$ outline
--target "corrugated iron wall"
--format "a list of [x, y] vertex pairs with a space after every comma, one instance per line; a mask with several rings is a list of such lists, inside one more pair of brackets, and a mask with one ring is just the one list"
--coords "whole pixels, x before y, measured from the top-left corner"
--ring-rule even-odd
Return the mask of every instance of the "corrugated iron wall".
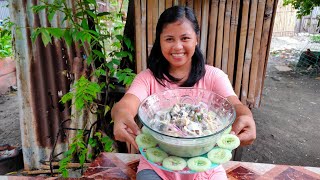
[[[35, 28], [40, 27], [60, 27], [65, 28], [69, 25], [60, 23], [64, 17], [60, 14], [56, 15], [52, 23], [48, 22], [46, 12], [42, 12], [38, 14], [33, 13], [30, 7], [39, 3], [39, 0], [25, 0], [21, 1], [10, 1], [9, 4], [11, 21], [15, 23], [13, 32], [15, 56], [14, 57], [17, 63], [17, 77], [20, 117], [20, 123], [24, 161], [25, 170], [34, 169], [39, 169], [41, 165], [39, 161], [49, 161], [51, 150], [54, 145], [61, 121], [72, 119], [72, 128], [82, 128], [87, 123], [79, 123], [78, 119], [84, 119], [88, 113], [84, 113], [71, 117], [71, 112], [67, 105], [62, 105], [59, 101], [62, 95], [68, 92], [72, 81], [69, 77], [79, 77], [83, 69], [81, 52], [78, 45], [74, 45], [72, 48], [67, 48], [66, 44], [62, 41], [54, 39], [52, 44], [44, 46], [41, 39], [39, 37], [34, 44], [30, 37]], [[68, 133], [59, 137], [56, 145], [55, 154], [65, 151], [67, 147]], [[67, 2], [69, 6], [74, 8], [74, 1], [68, 0]], [[74, 76], [68, 76], [74, 72]], [[71, 127], [70, 123], [65, 126]]]
[[9, 17], [9, 9], [7, 8], [8, 2], [6, 1], [2, 1], [0, 0], [0, 20], [4, 20], [5, 18]]

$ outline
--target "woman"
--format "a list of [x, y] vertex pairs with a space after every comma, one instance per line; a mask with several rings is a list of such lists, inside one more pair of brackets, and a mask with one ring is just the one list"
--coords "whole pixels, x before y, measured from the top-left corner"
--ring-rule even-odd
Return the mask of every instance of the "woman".
[[[148, 69], [139, 73], [124, 96], [119, 102], [115, 104], [111, 112], [112, 118], [114, 122], [114, 135], [116, 140], [127, 142], [131, 144], [138, 149], [135, 138], [140, 132], [139, 128], [134, 120], [140, 103], [148, 96], [157, 92], [180, 87], [188, 87], [201, 88], [213, 91], [227, 98], [235, 107], [237, 116], [232, 128], [232, 132], [238, 136], [242, 145], [247, 145], [252, 144], [256, 137], [256, 132], [255, 123], [251, 111], [241, 103], [235, 94], [227, 75], [219, 69], [205, 64], [204, 58], [198, 46], [199, 25], [195, 16], [191, 8], [178, 6], [174, 6], [164, 11], [159, 18], [156, 29], [156, 38], [148, 60]], [[223, 179], [227, 178], [224, 170], [221, 165], [210, 171], [187, 175], [169, 172], [164, 171], [148, 163], [145, 159], [141, 158], [138, 170], [137, 179], [210, 179], [214, 178]]]

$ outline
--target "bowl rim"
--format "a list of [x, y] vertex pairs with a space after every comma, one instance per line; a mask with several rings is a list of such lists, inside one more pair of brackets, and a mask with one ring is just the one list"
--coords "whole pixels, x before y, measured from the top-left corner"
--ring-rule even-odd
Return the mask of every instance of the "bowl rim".
[[[150, 130], [161, 135], [165, 136], [170, 137], [170, 138], [191, 140], [208, 138], [209, 137], [214, 136], [223, 132], [233, 124], [236, 118], [236, 111], [234, 106], [227, 98], [222, 96], [219, 94], [209, 90], [201, 88], [185, 87], [177, 87], [179, 88], [169, 89], [168, 89], [154, 93], [145, 98], [139, 105], [137, 115], [140, 122]], [[186, 89], [193, 89], [208, 92], [213, 93], [226, 101], [230, 104], [232, 109], [233, 109], [234, 114], [232, 118], [230, 123], [227, 126], [216, 132], [205, 136], [193, 137], [179, 137], [166, 134], [163, 133], [159, 131], [154, 130], [147, 125], [147, 124], [142, 121], [139, 115], [142, 105], [143, 104], [147, 101], [149, 97], [152, 97], [165, 92], [179, 90], [184, 90]]]

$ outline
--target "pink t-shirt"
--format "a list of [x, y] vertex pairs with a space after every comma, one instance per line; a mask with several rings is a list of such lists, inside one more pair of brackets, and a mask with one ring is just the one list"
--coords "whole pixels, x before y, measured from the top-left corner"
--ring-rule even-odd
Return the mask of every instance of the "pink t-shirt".
[[[212, 66], [206, 65], [205, 67], [206, 71], [205, 76], [198, 81], [193, 87], [205, 89], [210, 90], [224, 97], [235, 96], [236, 95], [229, 80], [227, 75], [221, 70]], [[132, 84], [126, 93], [132, 94], [138, 97], [141, 102], [147, 97], [151, 94], [169, 89], [174, 89], [179, 87], [178, 85], [165, 81], [165, 87], [158, 83], [149, 69], [146, 69], [138, 74], [134, 80]], [[221, 165], [211, 170], [204, 172], [192, 174], [182, 174], [165, 171], [151, 164], [143, 158], [141, 158], [139, 163], [138, 172], [145, 169], [151, 169], [155, 171], [162, 179], [169, 180], [192, 180], [223, 179], [227, 179], [225, 171]]]

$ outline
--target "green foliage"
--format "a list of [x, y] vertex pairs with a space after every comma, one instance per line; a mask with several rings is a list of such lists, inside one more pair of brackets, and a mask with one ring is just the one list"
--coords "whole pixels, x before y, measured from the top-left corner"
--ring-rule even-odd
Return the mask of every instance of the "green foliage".
[[0, 26], [0, 59], [3, 58], [7, 57], [11, 57], [12, 55], [12, 38], [11, 34], [10, 25], [9, 19], [5, 19], [3, 23], [3, 26]]
[[[80, 44], [80, 48], [84, 51], [81, 58], [85, 60], [91, 72], [90, 77], [83, 76], [74, 82], [71, 90], [62, 97], [61, 102], [65, 103], [72, 101], [77, 111], [80, 111], [85, 108], [89, 108], [91, 104], [96, 103], [104, 106], [104, 112], [100, 112], [104, 117], [110, 109], [109, 105], [99, 104], [98, 95], [108, 88], [113, 88], [112, 84], [108, 84], [108, 78], [117, 78], [119, 82], [126, 86], [130, 85], [136, 74], [130, 69], [123, 69], [119, 68], [121, 61], [126, 60], [133, 61], [133, 55], [134, 47], [132, 42], [127, 38], [122, 35], [124, 27], [123, 14], [119, 8], [119, 2], [116, 0], [110, 0], [110, 12], [98, 12], [98, 5], [96, 0], [75, 0], [74, 2], [76, 13], [65, 0], [41, 0], [37, 6], [33, 6], [32, 9], [35, 13], [45, 12], [50, 22], [56, 17], [58, 13], [62, 20], [61, 24], [68, 24], [66, 28], [48, 27], [39, 27], [32, 30], [31, 41], [35, 42], [38, 37], [41, 37], [43, 44], [46, 46], [52, 43], [54, 39], [64, 41], [69, 48], [75, 43]], [[59, 170], [65, 178], [68, 176], [67, 165], [70, 161], [76, 160], [83, 164], [87, 158], [92, 158], [92, 154], [88, 154], [88, 148], [84, 142], [85, 136], [83, 130], [77, 132], [77, 134], [70, 145], [68, 150], [64, 154], [65, 157], [60, 161], [60, 166]], [[94, 148], [95, 152], [105, 151], [109, 152], [113, 150], [112, 147], [113, 142], [111, 138], [100, 133], [96, 132], [93, 137], [88, 140], [88, 145]], [[89, 80], [93, 75], [97, 79], [107, 79], [102, 82], [93, 82]], [[127, 51], [122, 50], [126, 46]], [[127, 3], [129, 1], [122, 1]], [[123, 7], [121, 3], [120, 7]]]
[[310, 14], [314, 7], [319, 6], [320, 6], [320, 0], [284, 0], [283, 3], [283, 5], [292, 5], [295, 9], [299, 10], [297, 12], [297, 17], [300, 18], [303, 16], [308, 15]]
[[320, 43], [320, 35], [312, 35], [314, 36], [310, 36], [311, 41], [313, 42]]
[[96, 82], [92, 82], [87, 79], [83, 76], [77, 81], [76, 81], [74, 85], [73, 86], [74, 90], [64, 95], [61, 100], [64, 104], [65, 103], [72, 100], [72, 98], [75, 98], [75, 100], [74, 104], [77, 110], [79, 110], [79, 111], [84, 108], [85, 105], [89, 105], [90, 104], [97, 98], [97, 94], [101, 92], [102, 87], [97, 83]]

